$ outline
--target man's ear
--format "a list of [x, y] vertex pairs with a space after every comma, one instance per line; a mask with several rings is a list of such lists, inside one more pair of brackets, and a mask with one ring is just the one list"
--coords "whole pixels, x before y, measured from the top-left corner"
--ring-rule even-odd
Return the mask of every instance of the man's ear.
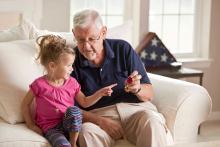
[[107, 32], [107, 27], [105, 26], [103, 26], [102, 30], [101, 34], [102, 32], [103, 40], [106, 38]]
[[72, 28], [72, 32], [75, 38], [75, 33], [73, 29]]

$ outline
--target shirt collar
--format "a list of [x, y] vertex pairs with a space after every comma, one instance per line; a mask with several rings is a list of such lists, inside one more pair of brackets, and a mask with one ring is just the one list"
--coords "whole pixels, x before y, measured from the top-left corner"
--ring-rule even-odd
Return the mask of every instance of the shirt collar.
[[[105, 51], [105, 58], [104, 58], [103, 62], [106, 62], [104, 60], [114, 58], [114, 53], [106, 40], [103, 40], [103, 43]], [[88, 66], [89, 66], [93, 67], [94, 65], [89, 62], [88, 59], [86, 59], [79, 51], [79, 56], [80, 64], [82, 68]]]

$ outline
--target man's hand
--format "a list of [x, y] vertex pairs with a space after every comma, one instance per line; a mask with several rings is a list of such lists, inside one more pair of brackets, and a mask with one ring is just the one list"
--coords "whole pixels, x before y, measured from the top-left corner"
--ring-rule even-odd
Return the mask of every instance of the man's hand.
[[140, 79], [143, 77], [140, 75], [138, 75], [138, 71], [135, 71], [128, 77], [132, 78], [132, 82], [129, 84], [127, 80], [125, 82], [125, 86], [130, 85], [128, 86], [132, 89], [129, 90], [133, 93], [136, 93], [140, 87]]
[[[129, 86], [129, 91], [130, 91], [136, 95], [140, 101], [147, 102], [147, 101], [151, 101], [153, 98], [154, 90], [152, 85], [147, 83], [140, 84], [140, 81], [142, 77], [141, 75], [138, 75], [138, 71], [134, 71], [125, 82], [125, 87]], [[138, 89], [142, 88], [141, 89], [141, 90]]]
[[116, 122], [112, 120], [107, 118], [101, 117], [101, 120], [99, 121], [98, 126], [102, 129], [114, 140], [116, 140], [122, 138], [125, 140], [126, 140], [126, 135], [124, 130], [121, 125]]
[[122, 138], [126, 140], [126, 135], [124, 130], [121, 126], [121, 125], [114, 121], [108, 118], [103, 117], [99, 116], [87, 111], [83, 110], [82, 111], [83, 118], [82, 121], [84, 123], [88, 122], [93, 123], [100, 127], [103, 130], [114, 140], [116, 140]]

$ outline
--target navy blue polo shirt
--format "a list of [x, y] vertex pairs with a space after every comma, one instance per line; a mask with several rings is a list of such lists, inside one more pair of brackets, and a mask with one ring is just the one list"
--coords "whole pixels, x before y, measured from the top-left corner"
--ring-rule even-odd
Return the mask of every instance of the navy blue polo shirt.
[[[101, 66], [102, 67], [98, 67], [92, 64], [82, 55], [80, 53], [77, 47], [74, 49], [76, 52], [76, 57], [75, 61], [73, 65], [74, 70], [71, 76], [75, 78], [81, 86], [81, 90], [85, 96], [89, 96], [93, 94], [97, 91], [104, 87], [108, 86], [117, 82], [117, 86], [112, 88], [113, 92], [111, 96], [104, 96], [97, 102], [93, 105], [87, 108], [81, 108], [86, 110], [90, 110], [107, 106], [122, 102], [133, 103], [137, 103], [141, 101], [132, 93], [126, 93], [124, 89], [126, 79], [136, 70], [140, 76], [142, 74], [142, 78], [139, 83], [151, 83], [148, 77], [142, 62], [137, 54], [133, 49], [130, 44], [125, 41], [121, 40], [111, 39], [106, 39], [103, 41], [105, 52], [105, 57]], [[76, 101], [75, 105], [80, 107]]]

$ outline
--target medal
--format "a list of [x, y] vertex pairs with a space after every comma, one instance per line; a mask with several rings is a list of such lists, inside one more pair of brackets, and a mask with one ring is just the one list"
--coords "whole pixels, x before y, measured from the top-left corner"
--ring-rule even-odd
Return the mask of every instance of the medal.
[[129, 93], [131, 89], [132, 88], [128, 85], [127, 84], [124, 88], [127, 94], [128, 93]]
[[133, 81], [131, 77], [128, 77], [127, 81], [130, 85]]
[[130, 84], [133, 82], [132, 78], [130, 77], [128, 77], [127, 82], [130, 83], [124, 87], [124, 88], [127, 94], [128, 93], [129, 93], [131, 89], [131, 88], [129, 84]]

